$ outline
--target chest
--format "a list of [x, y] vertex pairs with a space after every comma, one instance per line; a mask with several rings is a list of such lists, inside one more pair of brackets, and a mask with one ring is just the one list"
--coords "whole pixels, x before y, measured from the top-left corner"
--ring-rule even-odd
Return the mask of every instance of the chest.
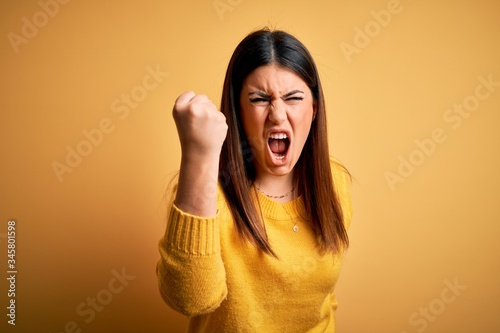
[[[324, 254], [319, 253], [315, 235], [303, 220], [297, 219], [284, 219], [282, 220], [266, 220], [266, 229], [270, 243], [278, 258], [264, 254], [248, 241], [241, 239], [234, 225], [228, 225], [221, 230], [222, 254], [229, 285], [238, 288], [253, 288], [256, 293], [267, 295], [274, 295], [276, 300], [282, 293], [289, 296], [323, 298], [332, 291], [338, 278], [341, 266], [341, 256], [335, 256], [330, 253]], [[293, 229], [295, 224], [299, 229], [296, 233]]]

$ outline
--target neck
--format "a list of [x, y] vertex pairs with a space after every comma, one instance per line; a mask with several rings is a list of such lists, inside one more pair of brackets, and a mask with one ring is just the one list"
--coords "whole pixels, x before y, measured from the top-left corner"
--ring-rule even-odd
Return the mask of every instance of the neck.
[[268, 174], [256, 176], [255, 185], [259, 190], [262, 193], [269, 197], [273, 200], [284, 203], [292, 200], [296, 197], [297, 191], [293, 178], [293, 174], [291, 173], [286, 175], [280, 176], [270, 175]]

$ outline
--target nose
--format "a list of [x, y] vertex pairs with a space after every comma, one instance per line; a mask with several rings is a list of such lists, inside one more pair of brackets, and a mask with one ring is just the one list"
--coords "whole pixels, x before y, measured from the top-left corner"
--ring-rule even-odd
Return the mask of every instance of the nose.
[[270, 121], [278, 125], [282, 124], [287, 118], [287, 115], [285, 106], [283, 102], [279, 100], [275, 100], [270, 106], [270, 108], [268, 117]]

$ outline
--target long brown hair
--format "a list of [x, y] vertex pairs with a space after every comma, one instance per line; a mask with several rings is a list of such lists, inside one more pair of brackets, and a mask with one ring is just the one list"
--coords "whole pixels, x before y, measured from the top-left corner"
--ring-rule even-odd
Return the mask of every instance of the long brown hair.
[[327, 135], [326, 113], [323, 93], [317, 69], [312, 57], [304, 45], [293, 36], [283, 31], [264, 29], [253, 32], [245, 37], [236, 48], [229, 62], [224, 83], [221, 102], [221, 110], [225, 115], [228, 125], [228, 133], [221, 152], [219, 168], [219, 181], [240, 235], [268, 254], [276, 256], [269, 243], [263, 222], [259, 211], [255, 205], [251, 189], [256, 177], [256, 171], [252, 162], [254, 158], [242, 127], [239, 99], [244, 79], [257, 68], [265, 65], [276, 64], [292, 71], [304, 80], [310, 89], [317, 106], [316, 114], [311, 126], [309, 135], [294, 169], [294, 175], [298, 183], [298, 190], [302, 195], [307, 215], [306, 219], [316, 234], [320, 252], [339, 253], [348, 247], [349, 241], [345, 227], [339, 199], [334, 187], [330, 163]]

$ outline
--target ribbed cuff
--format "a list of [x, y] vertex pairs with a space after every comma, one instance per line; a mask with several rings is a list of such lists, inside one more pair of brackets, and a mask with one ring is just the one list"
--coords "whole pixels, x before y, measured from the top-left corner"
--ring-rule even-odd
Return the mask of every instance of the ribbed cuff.
[[220, 252], [220, 229], [217, 217], [207, 218], [196, 216], [182, 211], [173, 204], [170, 213], [164, 241], [166, 246], [187, 254], [200, 256], [209, 255]]

